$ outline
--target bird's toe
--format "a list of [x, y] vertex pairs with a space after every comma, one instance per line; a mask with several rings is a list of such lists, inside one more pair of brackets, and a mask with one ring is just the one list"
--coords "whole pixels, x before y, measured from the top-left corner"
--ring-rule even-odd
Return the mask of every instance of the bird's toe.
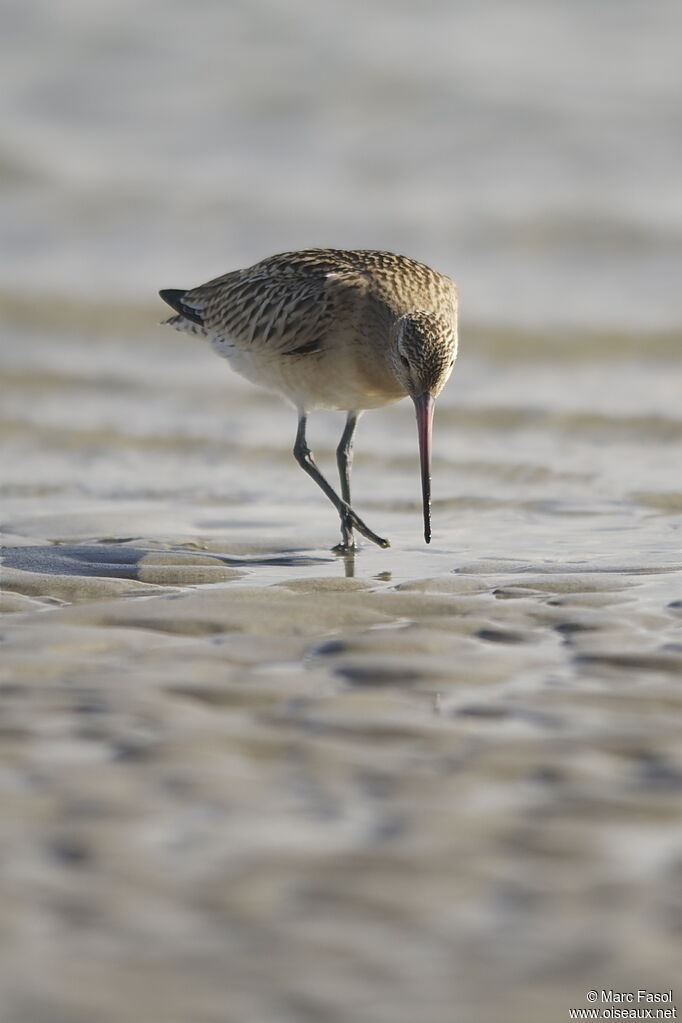
[[343, 555], [355, 554], [358, 549], [356, 544], [352, 541], [348, 543], [341, 542], [332, 548], [332, 552], [336, 554]]

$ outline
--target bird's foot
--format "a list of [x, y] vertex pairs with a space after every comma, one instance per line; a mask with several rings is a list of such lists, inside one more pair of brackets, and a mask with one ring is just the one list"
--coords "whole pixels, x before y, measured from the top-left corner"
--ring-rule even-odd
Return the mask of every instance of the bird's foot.
[[347, 537], [352, 538], [352, 530], [354, 529], [367, 539], [384, 549], [390, 547], [390, 541], [380, 537], [371, 530], [357, 515], [349, 505], [345, 505], [341, 513], [341, 524], [343, 541], [340, 547], [344, 545]]
[[351, 539], [351, 542], [347, 543], [343, 541], [332, 548], [333, 553], [341, 555], [354, 555], [358, 549], [356, 544]]

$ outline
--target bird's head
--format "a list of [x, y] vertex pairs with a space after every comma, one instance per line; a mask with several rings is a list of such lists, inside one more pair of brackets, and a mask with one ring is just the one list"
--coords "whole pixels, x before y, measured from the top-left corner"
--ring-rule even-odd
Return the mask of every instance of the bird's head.
[[456, 322], [431, 311], [415, 311], [400, 317], [395, 323], [393, 336], [392, 357], [394, 371], [398, 380], [415, 404], [418, 428], [421, 469], [425, 541], [429, 543], [431, 538], [430, 509], [432, 428], [435, 399], [442, 390], [452, 371], [457, 353]]

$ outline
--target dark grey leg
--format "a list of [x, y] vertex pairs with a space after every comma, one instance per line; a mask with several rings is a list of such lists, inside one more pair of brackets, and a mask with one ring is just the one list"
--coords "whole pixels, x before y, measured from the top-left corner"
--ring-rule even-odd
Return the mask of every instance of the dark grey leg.
[[[351, 500], [350, 481], [353, 457], [353, 440], [358, 418], [357, 412], [349, 412], [344, 430], [337, 448], [336, 455], [341, 487], [341, 495], [346, 504], [350, 505]], [[341, 550], [352, 550], [354, 546], [352, 528], [345, 532], [342, 525], [342, 539]]]
[[[293, 453], [298, 463], [319, 486], [337, 510], [340, 516], [343, 544], [350, 537], [352, 543], [352, 529], [356, 530], [366, 538], [383, 548], [390, 546], [389, 541], [381, 538], [371, 531], [353, 510], [347, 500], [340, 498], [324, 477], [315, 463], [311, 452], [307, 444], [305, 434], [307, 419], [305, 415], [299, 415], [297, 434]], [[347, 423], [344, 438], [349, 432], [349, 439], [353, 439]], [[348, 458], [348, 470], [351, 462]]]

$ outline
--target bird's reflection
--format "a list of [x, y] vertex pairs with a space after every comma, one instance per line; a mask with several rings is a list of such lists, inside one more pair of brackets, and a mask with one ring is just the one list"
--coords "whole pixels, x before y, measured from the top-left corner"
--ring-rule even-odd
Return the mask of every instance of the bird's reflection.
[[353, 549], [352, 551], [348, 551], [338, 555], [339, 560], [343, 562], [345, 578], [355, 578], [355, 563], [356, 553]]

